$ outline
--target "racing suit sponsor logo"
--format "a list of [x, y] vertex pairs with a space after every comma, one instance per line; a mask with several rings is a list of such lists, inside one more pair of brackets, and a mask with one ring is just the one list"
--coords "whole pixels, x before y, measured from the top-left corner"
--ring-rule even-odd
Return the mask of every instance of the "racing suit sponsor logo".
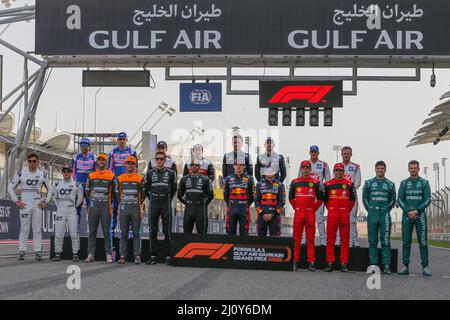
[[92, 160], [89, 161], [77, 160], [76, 163], [77, 172], [80, 173], [89, 173], [93, 171], [94, 167], [94, 161]]
[[73, 190], [74, 189], [60, 189], [59, 192], [60, 195], [70, 195]]
[[26, 182], [27, 185], [30, 186], [37, 186], [37, 185], [39, 181], [39, 179], [28, 179]]

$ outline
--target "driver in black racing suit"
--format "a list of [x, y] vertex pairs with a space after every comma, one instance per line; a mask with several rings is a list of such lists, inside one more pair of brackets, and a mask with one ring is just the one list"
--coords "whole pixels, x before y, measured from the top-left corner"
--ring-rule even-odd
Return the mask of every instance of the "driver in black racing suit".
[[150, 258], [145, 264], [157, 264], [157, 236], [159, 219], [160, 215], [161, 217], [165, 239], [165, 248], [166, 264], [170, 264], [170, 238], [172, 214], [171, 202], [176, 193], [177, 187], [175, 171], [165, 168], [164, 163], [165, 165], [166, 156], [164, 152], [158, 150], [155, 157], [156, 163], [156, 167], [147, 171], [145, 186], [146, 194], [149, 200], [150, 244]]
[[208, 230], [208, 220], [207, 207], [213, 198], [213, 190], [209, 178], [206, 177], [200, 174], [200, 160], [196, 159], [191, 159], [189, 174], [185, 175], [180, 181], [177, 195], [179, 200], [185, 205], [185, 208], [183, 226], [184, 233], [192, 233], [195, 222], [197, 233], [200, 234], [205, 234]]

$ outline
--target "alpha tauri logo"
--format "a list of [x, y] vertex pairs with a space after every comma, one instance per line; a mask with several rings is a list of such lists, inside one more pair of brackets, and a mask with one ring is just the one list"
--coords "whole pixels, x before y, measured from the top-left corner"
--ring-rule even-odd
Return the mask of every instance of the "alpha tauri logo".
[[194, 89], [190, 94], [190, 102], [195, 105], [205, 105], [210, 103], [212, 99], [212, 96], [210, 91], [205, 89]]

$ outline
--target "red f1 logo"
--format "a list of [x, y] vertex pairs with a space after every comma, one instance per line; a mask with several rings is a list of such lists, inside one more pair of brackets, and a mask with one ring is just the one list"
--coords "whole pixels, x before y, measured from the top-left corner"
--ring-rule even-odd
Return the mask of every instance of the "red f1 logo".
[[336, 86], [333, 85], [303, 85], [298, 86], [286, 86], [279, 90], [268, 102], [272, 104], [286, 104], [294, 100], [307, 100], [307, 103], [317, 103], [321, 102], [324, 97]]

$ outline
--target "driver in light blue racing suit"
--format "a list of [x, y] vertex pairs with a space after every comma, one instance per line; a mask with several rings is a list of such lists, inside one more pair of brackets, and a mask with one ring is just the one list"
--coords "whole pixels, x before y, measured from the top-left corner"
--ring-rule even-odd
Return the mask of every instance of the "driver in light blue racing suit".
[[[86, 192], [86, 182], [90, 173], [96, 171], [96, 158], [94, 154], [90, 152], [90, 140], [86, 138], [81, 139], [79, 144], [80, 146], [81, 152], [76, 155], [71, 161], [70, 166], [72, 169], [73, 180], [74, 180], [82, 185], [86, 207], [89, 205], [89, 199]], [[82, 208], [82, 203], [76, 207], [78, 224], [79, 226], [80, 220], [80, 216]]]

